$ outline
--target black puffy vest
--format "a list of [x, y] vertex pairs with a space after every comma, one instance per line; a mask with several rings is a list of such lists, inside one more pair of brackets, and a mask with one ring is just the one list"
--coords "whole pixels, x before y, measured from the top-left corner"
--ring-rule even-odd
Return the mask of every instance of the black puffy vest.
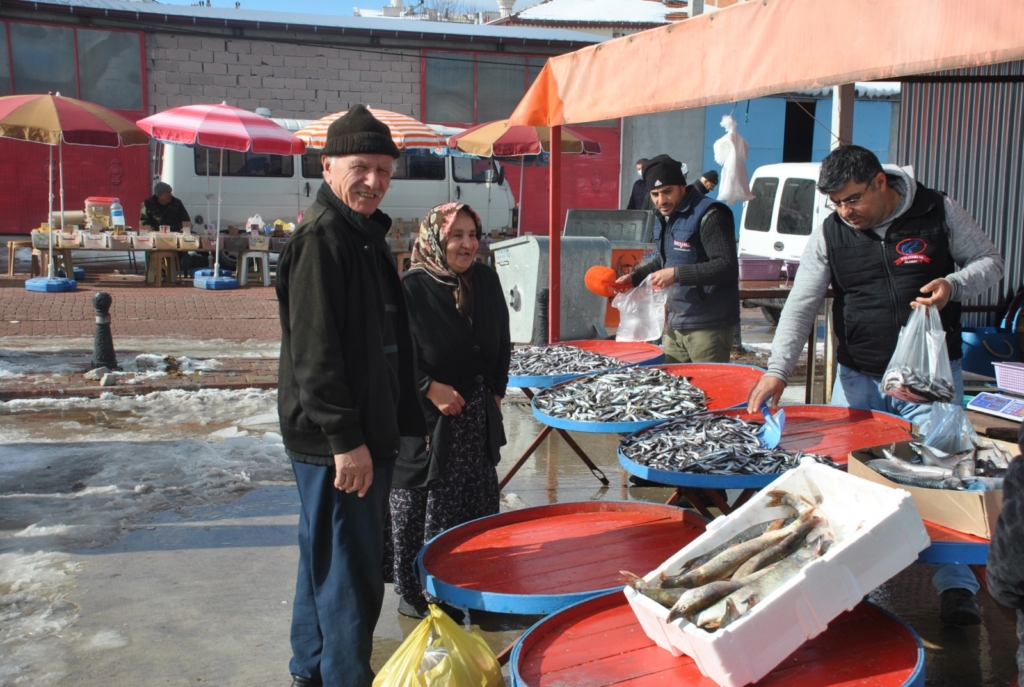
[[[943, 196], [919, 184], [911, 208], [891, 224], [883, 240], [871, 231], [861, 231], [848, 226], [834, 213], [825, 219], [823, 228], [829, 259], [834, 293], [833, 312], [834, 326], [838, 341], [837, 359], [839, 363], [860, 372], [874, 376], [882, 376], [894, 352], [901, 327], [906, 323], [911, 312], [910, 303], [921, 295], [920, 288], [934, 279], [945, 277], [955, 270], [946, 230]], [[950, 359], [960, 359], [961, 354], [960, 302], [950, 301], [940, 312]]]
[[[718, 329], [737, 324], [739, 320], [738, 282], [728, 284], [699, 286], [674, 283], [669, 287], [667, 322], [670, 329], [680, 331], [700, 329]], [[704, 216], [717, 201], [694, 192], [686, 195], [676, 210], [667, 218], [659, 217], [654, 228], [653, 240], [658, 247], [665, 268], [673, 268], [679, 265], [706, 263], [709, 259], [700, 237], [700, 226]]]

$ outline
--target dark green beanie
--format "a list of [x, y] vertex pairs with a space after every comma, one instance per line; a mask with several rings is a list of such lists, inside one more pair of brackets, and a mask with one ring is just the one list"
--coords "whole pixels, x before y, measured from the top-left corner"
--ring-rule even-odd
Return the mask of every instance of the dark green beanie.
[[385, 154], [397, 159], [402, 155], [393, 140], [388, 126], [374, 117], [364, 105], [356, 104], [351, 107], [346, 114], [334, 121], [328, 128], [325, 147], [321, 150], [321, 155], [330, 156], [338, 156], [362, 154]]

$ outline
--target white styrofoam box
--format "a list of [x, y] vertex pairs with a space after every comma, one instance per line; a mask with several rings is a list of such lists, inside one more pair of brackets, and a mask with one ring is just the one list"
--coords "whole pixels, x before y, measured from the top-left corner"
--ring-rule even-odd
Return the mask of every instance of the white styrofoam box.
[[786, 515], [780, 508], [767, 508], [767, 491], [780, 490], [821, 502], [817, 511], [826, 518], [836, 534], [836, 541], [822, 558], [815, 560], [742, 618], [720, 631], [709, 633], [682, 619], [667, 623], [668, 609], [628, 587], [624, 591], [643, 629], [658, 646], [676, 655], [686, 654], [692, 658], [702, 673], [724, 687], [741, 687], [763, 678], [802, 644], [826, 629], [829, 622], [846, 610], [851, 610], [871, 591], [917, 560], [918, 554], [931, 543], [911, 495], [904, 490], [886, 488], [807, 459], [800, 467], [785, 473], [730, 516], [712, 521], [701, 535], [644, 578], [652, 582], [662, 573], [679, 574], [682, 563], [721, 544], [754, 524]]
[[[549, 286], [548, 267], [548, 237], [524, 236], [492, 244], [495, 266], [509, 310], [511, 340], [516, 343], [529, 343], [533, 341], [538, 294]], [[604, 327], [607, 299], [592, 293], [585, 286], [584, 274], [593, 265], [611, 266], [612, 243], [603, 237], [563, 237], [561, 241], [561, 336], [564, 341], [606, 337]]]
[[126, 250], [130, 250], [132, 245], [130, 236], [125, 235], [103, 234], [106, 241], [105, 247], [111, 249]]
[[102, 234], [82, 233], [83, 247], [89, 249], [105, 249], [107, 246], [106, 235]]

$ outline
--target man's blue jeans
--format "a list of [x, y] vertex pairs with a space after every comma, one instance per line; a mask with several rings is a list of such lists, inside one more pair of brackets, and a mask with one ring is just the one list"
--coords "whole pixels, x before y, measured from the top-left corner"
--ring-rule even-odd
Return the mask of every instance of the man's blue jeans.
[[299, 561], [291, 631], [292, 657], [289, 668], [292, 675], [323, 681], [324, 687], [371, 687], [374, 675], [370, 665], [373, 634], [383, 604], [384, 586], [382, 567], [384, 513], [388, 506], [393, 467], [375, 465], [372, 485], [364, 497], [340, 491], [334, 487], [335, 469], [292, 460], [301, 503], [299, 526]]
[[[897, 415], [915, 424], [921, 424], [931, 412], [931, 404], [917, 404], [896, 399], [884, 394], [881, 389], [881, 378], [867, 375], [839, 365], [839, 373], [834, 386], [831, 405], [879, 411]], [[936, 571], [933, 582], [939, 594], [950, 588], [964, 588], [975, 594], [980, 586], [967, 565], [957, 564], [935, 565]], [[961, 360], [951, 361], [955, 391], [954, 403], [963, 403], [963, 380]]]

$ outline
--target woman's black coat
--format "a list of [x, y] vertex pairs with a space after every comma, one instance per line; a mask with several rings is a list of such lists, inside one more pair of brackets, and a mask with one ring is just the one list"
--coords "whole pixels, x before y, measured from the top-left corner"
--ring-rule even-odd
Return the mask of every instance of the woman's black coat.
[[489, 267], [478, 263], [473, 267], [472, 286], [473, 307], [472, 324], [459, 314], [452, 289], [439, 283], [423, 270], [410, 270], [403, 275], [403, 287], [409, 314], [412, 336], [417, 354], [418, 382], [424, 414], [431, 437], [429, 452], [423, 441], [405, 437], [395, 470], [392, 487], [406, 489], [426, 487], [443, 474], [447, 455], [449, 417], [443, 416], [425, 395], [433, 380], [451, 386], [466, 400], [477, 385], [482, 383], [487, 387], [488, 451], [495, 464], [500, 458], [500, 446], [505, 443], [500, 410], [491, 396], [505, 396], [511, 353], [508, 311], [497, 274]]

